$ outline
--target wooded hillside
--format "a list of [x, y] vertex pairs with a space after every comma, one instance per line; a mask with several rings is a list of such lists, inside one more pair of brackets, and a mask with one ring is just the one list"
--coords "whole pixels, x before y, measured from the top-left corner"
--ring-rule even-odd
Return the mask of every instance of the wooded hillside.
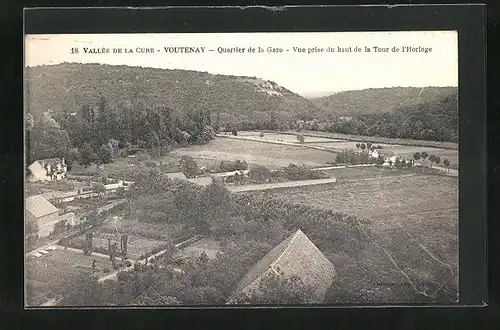
[[427, 104], [439, 102], [445, 98], [457, 98], [458, 89], [455, 87], [427, 87], [423, 88], [415, 87], [396, 87], [392, 88], [367, 89], [356, 91], [348, 91], [336, 93], [332, 95], [310, 99], [317, 107], [330, 113], [337, 114], [341, 116], [356, 116], [365, 114], [380, 113], [391, 113], [400, 108], [407, 108], [421, 104]]
[[96, 104], [103, 95], [112, 107], [133, 106], [140, 102], [143, 107], [151, 108], [160, 107], [170, 108], [180, 114], [195, 111], [210, 112], [215, 126], [217, 122], [223, 126], [228, 123], [239, 123], [247, 121], [254, 123], [275, 121], [280, 123], [294, 120], [298, 116], [311, 119], [318, 116], [322, 111], [317, 108], [308, 100], [273, 82], [253, 77], [241, 77], [209, 74], [205, 72], [93, 64], [65, 64], [25, 68], [27, 105], [31, 112], [40, 114], [50, 109], [55, 113], [63, 112], [74, 113], [80, 111], [83, 105]]

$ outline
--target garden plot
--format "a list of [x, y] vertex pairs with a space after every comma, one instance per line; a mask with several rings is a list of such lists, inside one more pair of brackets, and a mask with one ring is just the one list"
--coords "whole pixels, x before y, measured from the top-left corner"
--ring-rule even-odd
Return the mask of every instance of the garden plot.
[[220, 242], [209, 238], [204, 238], [197, 241], [183, 248], [179, 253], [180, 254], [186, 256], [197, 256], [201, 255], [204, 251], [209, 259], [215, 259], [217, 253], [220, 249]]
[[[155, 249], [159, 248], [163, 245], [168, 243], [164, 241], [151, 239], [133, 235], [128, 235], [127, 258], [134, 260], [138, 260], [145, 254]], [[108, 239], [105, 237], [93, 236], [93, 248], [98, 252], [107, 254], [108, 244]], [[117, 242], [117, 252], [120, 253], [120, 242], [116, 240], [112, 240], [111, 243]], [[82, 247], [85, 239], [85, 235], [82, 235], [77, 238], [82, 243]]]
[[87, 256], [81, 253], [68, 249], [61, 248], [39, 256], [27, 256], [25, 263], [25, 273], [26, 293], [28, 305], [39, 305], [52, 298], [64, 294], [64, 289], [83, 274], [89, 275], [93, 273], [92, 266], [93, 261], [95, 260], [96, 276], [103, 276], [105, 272], [112, 270], [112, 265], [110, 259], [94, 255]]

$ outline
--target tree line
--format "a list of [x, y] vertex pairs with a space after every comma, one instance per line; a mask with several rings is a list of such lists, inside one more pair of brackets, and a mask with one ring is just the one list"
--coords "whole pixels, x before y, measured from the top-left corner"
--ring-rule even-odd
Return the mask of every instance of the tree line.
[[77, 113], [62, 112], [54, 113], [47, 111], [40, 115], [28, 112], [26, 116], [27, 148], [28, 163], [38, 159], [61, 157], [65, 158], [70, 168], [75, 160], [84, 165], [88, 165], [92, 163], [110, 163], [120, 148], [145, 148], [155, 155], [160, 156], [175, 148], [195, 144], [205, 144], [214, 137], [214, 130], [211, 125], [211, 113], [203, 110], [190, 110], [182, 115], [167, 107], [160, 107], [150, 108], [139, 102], [132, 104], [122, 103], [111, 107], [105, 97], [101, 97], [97, 104], [84, 104]]

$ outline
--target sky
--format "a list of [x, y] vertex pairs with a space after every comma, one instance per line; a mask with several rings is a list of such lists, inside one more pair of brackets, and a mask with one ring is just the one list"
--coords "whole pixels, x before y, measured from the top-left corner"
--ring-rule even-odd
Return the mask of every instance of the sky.
[[[458, 86], [458, 40], [456, 31], [441, 31], [409, 32], [390, 32], [250, 33], [145, 34], [87, 34], [25, 35], [24, 61], [26, 66], [51, 65], [67, 62], [74, 63], [94, 63], [203, 71], [211, 73], [241, 76], [253, 76], [273, 81], [292, 91], [305, 96], [319, 96], [341, 91], [371, 88], [396, 87]], [[205, 47], [205, 52], [184, 54], [167, 53], [163, 47]], [[83, 48], [107, 48], [111, 52], [104, 54], [84, 54]], [[431, 48], [431, 52], [401, 52], [403, 46]], [[226, 48], [236, 47], [245, 49], [244, 53], [218, 53], [219, 47]], [[248, 53], [248, 47], [260, 47], [265, 51], [261, 53]], [[152, 48], [154, 53], [137, 53], [137, 48]], [[283, 49], [281, 53], [268, 53], [268, 47]], [[323, 49], [322, 53], [308, 53], [309, 48]], [[388, 52], [375, 52], [373, 47], [388, 48]], [[351, 52], [338, 52], [338, 47], [351, 48]], [[306, 49], [305, 53], [295, 52], [294, 47]], [[113, 53], [113, 48], [122, 48], [122, 54]], [[78, 54], [71, 53], [71, 48], [79, 48]], [[393, 47], [399, 48], [400, 52], [391, 52]], [[134, 52], [123, 54], [125, 48]], [[360, 52], [354, 52], [354, 47], [359, 47]], [[367, 46], [372, 52], [365, 52]], [[336, 50], [328, 53], [328, 48]]]

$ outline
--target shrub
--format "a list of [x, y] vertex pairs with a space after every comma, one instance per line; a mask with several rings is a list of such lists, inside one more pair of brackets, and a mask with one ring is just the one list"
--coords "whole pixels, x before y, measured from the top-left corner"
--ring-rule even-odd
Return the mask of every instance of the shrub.
[[282, 172], [284, 176], [286, 179], [294, 181], [299, 180], [306, 180], [319, 179], [324, 177], [323, 173], [319, 171], [313, 171], [309, 168], [305, 166], [298, 166], [294, 164], [291, 164], [284, 168]]
[[262, 137], [264, 137], [264, 133], [262, 132], [260, 132], [259, 136]]
[[182, 172], [187, 176], [185, 177], [191, 178], [195, 177], [198, 173], [198, 170], [199, 172], [198, 166], [192, 157], [185, 155], [183, 157], [182, 155], [179, 165], [180, 167]]
[[261, 183], [265, 182], [265, 181], [271, 177], [271, 171], [267, 168], [264, 166], [260, 165], [256, 165], [250, 169], [248, 175], [250, 180], [254, 182]]
[[244, 170], [248, 169], [248, 164], [244, 161], [237, 160], [234, 162], [226, 161], [222, 161], [220, 162], [218, 170], [221, 172], [228, 172], [240, 170]]
[[103, 272], [107, 274], [108, 273], [110, 272], [110, 269], [107, 267], [106, 266], [103, 270]]
[[373, 163], [375, 159], [372, 159], [368, 153], [361, 152], [363, 153], [356, 152], [352, 150], [348, 150], [346, 151], [342, 151], [338, 153], [337, 152], [336, 161], [337, 163], [352, 164], [366, 164]]

